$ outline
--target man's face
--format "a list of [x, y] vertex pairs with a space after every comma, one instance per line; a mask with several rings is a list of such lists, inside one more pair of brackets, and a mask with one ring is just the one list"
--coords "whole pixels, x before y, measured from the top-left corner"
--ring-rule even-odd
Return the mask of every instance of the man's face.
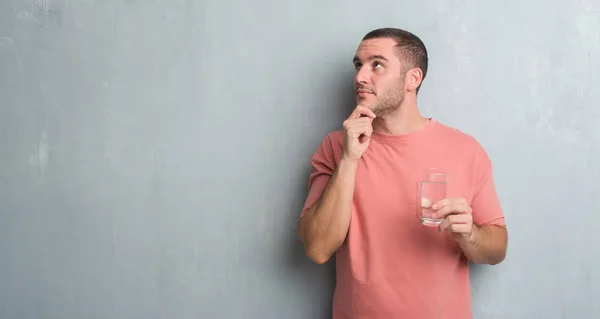
[[354, 65], [356, 69], [356, 75], [354, 81], [354, 85], [357, 104], [368, 107], [379, 117], [387, 115], [397, 110], [404, 100], [404, 68], [401, 63], [394, 50], [396, 43], [393, 39], [385, 38], [371, 39], [361, 42], [357, 50], [354, 60]]

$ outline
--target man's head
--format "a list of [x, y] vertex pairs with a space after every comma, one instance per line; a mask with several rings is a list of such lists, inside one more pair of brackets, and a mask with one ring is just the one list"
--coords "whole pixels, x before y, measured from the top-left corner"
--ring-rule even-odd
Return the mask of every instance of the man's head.
[[391, 113], [399, 108], [403, 101], [407, 92], [417, 94], [421, 84], [427, 73], [428, 63], [427, 51], [422, 41], [415, 35], [405, 30], [390, 28], [385, 28], [372, 31], [365, 35], [358, 48], [354, 60], [354, 65], [356, 69], [356, 74], [354, 84], [356, 92], [357, 103], [372, 109], [377, 116], [383, 116]]

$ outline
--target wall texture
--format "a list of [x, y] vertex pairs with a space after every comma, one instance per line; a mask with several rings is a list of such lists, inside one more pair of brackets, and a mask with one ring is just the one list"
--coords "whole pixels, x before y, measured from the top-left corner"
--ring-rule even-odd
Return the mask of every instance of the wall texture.
[[454, 1], [306, 1], [296, 2], [276, 1], [0, 0], [0, 318], [325, 318], [329, 317], [334, 265], [316, 266], [305, 259], [294, 229], [306, 192], [310, 157], [327, 131], [338, 128], [353, 106], [351, 58], [361, 37], [369, 30], [383, 26], [405, 27], [422, 37], [430, 52], [431, 69], [419, 96], [423, 113], [476, 136], [488, 151], [494, 163], [497, 186], [506, 213], [510, 234], [509, 254], [503, 265], [473, 267], [473, 295], [475, 318], [593, 318], [600, 310], [599, 210], [600, 152], [600, 3], [590, 1], [476, 2]]

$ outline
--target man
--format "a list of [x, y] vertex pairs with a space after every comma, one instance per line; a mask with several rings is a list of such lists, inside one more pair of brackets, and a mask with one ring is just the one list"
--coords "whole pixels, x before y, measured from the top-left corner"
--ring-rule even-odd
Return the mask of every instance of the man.
[[[350, 318], [388, 319], [397, 318], [472, 318], [468, 262], [497, 265], [506, 257], [507, 232], [501, 207], [494, 186], [491, 163], [485, 151], [474, 138], [433, 119], [422, 117], [417, 106], [417, 94], [427, 71], [428, 60], [426, 48], [418, 37], [404, 30], [386, 28], [368, 32], [359, 45], [353, 62], [356, 69], [355, 84], [357, 106], [343, 123], [343, 130], [329, 133], [311, 159], [313, 170], [309, 179], [309, 192], [299, 222], [298, 232], [308, 257], [318, 264], [326, 263], [335, 252], [336, 258], [336, 284], [333, 307], [333, 319]], [[417, 184], [421, 177], [421, 170], [428, 168], [439, 168], [449, 172], [447, 198], [432, 204], [438, 218], [444, 219], [437, 227], [423, 226], [417, 216]]]

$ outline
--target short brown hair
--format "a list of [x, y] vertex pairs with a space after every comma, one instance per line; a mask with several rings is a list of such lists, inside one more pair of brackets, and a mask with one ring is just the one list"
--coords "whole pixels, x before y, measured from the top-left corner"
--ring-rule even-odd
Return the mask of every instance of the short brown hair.
[[[371, 31], [362, 38], [362, 41], [377, 38], [390, 38], [396, 41], [395, 51], [398, 57], [401, 61], [407, 62], [409, 68], [419, 67], [423, 73], [422, 82], [426, 77], [428, 66], [428, 56], [426, 48], [421, 39], [412, 33], [398, 28], [381, 28]], [[418, 94], [422, 81], [417, 89]]]

